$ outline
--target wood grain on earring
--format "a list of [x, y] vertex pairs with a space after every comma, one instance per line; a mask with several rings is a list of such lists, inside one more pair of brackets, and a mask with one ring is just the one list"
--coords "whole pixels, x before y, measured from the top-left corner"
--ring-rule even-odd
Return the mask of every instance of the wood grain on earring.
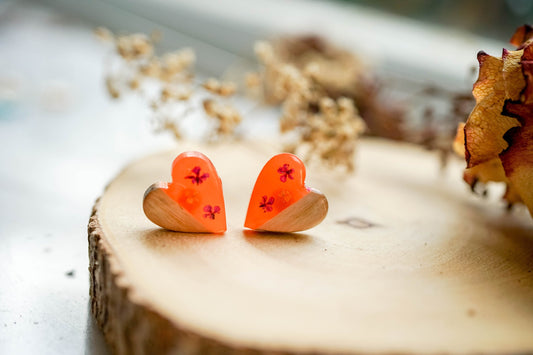
[[169, 230], [176, 231], [181, 231], [195, 233], [208, 233], [209, 231], [196, 219], [186, 210], [175, 201], [169, 197], [165, 191], [168, 187], [168, 183], [164, 182], [158, 182], [151, 185], [145, 192], [143, 200], [143, 209], [146, 216], [154, 223]]
[[328, 209], [328, 201], [324, 194], [315, 189], [310, 189], [310, 192], [302, 198], [282, 211], [274, 217], [266, 222], [257, 229], [258, 230], [277, 232], [295, 232], [307, 230], [321, 223], [327, 215]]

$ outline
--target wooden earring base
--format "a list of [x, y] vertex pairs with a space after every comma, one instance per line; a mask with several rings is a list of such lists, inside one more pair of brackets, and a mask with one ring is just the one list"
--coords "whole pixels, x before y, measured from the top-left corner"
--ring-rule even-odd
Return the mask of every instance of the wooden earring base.
[[257, 230], [262, 231], [266, 231], [286, 233], [304, 231], [313, 227], [321, 223], [327, 215], [328, 207], [328, 201], [324, 194], [317, 190], [311, 189], [310, 193], [299, 200], [282, 211], [277, 215], [263, 224]]

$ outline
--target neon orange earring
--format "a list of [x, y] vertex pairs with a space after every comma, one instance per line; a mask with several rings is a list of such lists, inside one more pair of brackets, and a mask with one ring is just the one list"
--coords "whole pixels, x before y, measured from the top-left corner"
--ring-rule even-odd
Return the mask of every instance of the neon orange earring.
[[223, 233], [227, 230], [225, 208], [221, 181], [212, 162], [203, 153], [191, 151], [180, 154], [174, 161], [172, 165], [172, 183], [159, 182], [152, 185], [146, 190], [143, 201], [143, 209], [145, 214], [153, 223], [170, 230], [184, 232], [209, 233]]
[[293, 154], [285, 153], [275, 156], [268, 161], [260, 173], [255, 184], [251, 197], [244, 226], [251, 229], [278, 232], [293, 232], [306, 230], [319, 224], [326, 216], [328, 209], [328, 202], [324, 194], [317, 190], [304, 186], [306, 171], [303, 162]]

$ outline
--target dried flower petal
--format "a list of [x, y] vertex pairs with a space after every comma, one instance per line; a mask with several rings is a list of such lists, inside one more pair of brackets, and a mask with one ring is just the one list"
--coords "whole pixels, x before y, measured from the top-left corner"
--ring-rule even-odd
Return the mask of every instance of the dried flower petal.
[[232, 82], [222, 82], [214, 78], [210, 78], [202, 84], [203, 88], [213, 94], [225, 97], [233, 95], [236, 91], [236, 85]]
[[103, 27], [99, 27], [94, 30], [94, 32], [95, 36], [100, 40], [110, 42], [114, 40], [114, 37], [112, 33], [109, 29]]
[[160, 60], [157, 58], [152, 58], [145, 64], [141, 64], [139, 70], [141, 75], [155, 78], [159, 77], [161, 73], [162, 67]]
[[254, 48], [256, 56], [265, 64], [267, 64], [273, 62], [275, 57], [273, 49], [271, 44], [265, 41], [258, 41], [257, 43], [256, 41]]
[[116, 41], [117, 52], [126, 60], [128, 61], [145, 57], [149, 57], [153, 52], [153, 46], [149, 39], [146, 35], [142, 34], [130, 34], [132, 35], [119, 36]]
[[130, 80], [129, 85], [130, 89], [135, 90], [139, 88], [140, 86], [140, 77], [137, 76]]
[[174, 52], [167, 53], [163, 56], [161, 60], [163, 64], [164, 74], [162, 75], [162, 79], [167, 81], [171, 79], [176, 75], [181, 73], [190, 67], [194, 63], [196, 58], [195, 54], [193, 50], [189, 48], [185, 48]]
[[109, 94], [112, 98], [116, 99], [120, 97], [120, 92], [117, 87], [116, 83], [114, 79], [110, 77], [106, 77], [105, 82], [107, 90]]
[[207, 99], [203, 101], [203, 107], [205, 112], [207, 116], [217, 119], [217, 133], [220, 135], [227, 136], [233, 134], [238, 124], [242, 121], [242, 117], [238, 111], [232, 106], [228, 104], [223, 104], [219, 102], [215, 101], [211, 99]]
[[220, 83], [217, 79], [213, 78], [210, 78], [202, 84], [203, 88], [210, 92], [214, 93], [218, 93], [218, 92], [220, 88]]
[[262, 81], [261, 78], [261, 76], [257, 73], [248, 72], [245, 76], [245, 83], [246, 87], [252, 89], [260, 86]]
[[237, 86], [232, 82], [224, 82], [222, 83], [221, 84], [218, 93], [221, 96], [226, 97], [235, 94]]
[[162, 90], [160, 95], [161, 101], [166, 102], [164, 101], [172, 100], [185, 101], [189, 99], [192, 94], [192, 90], [190, 88], [181, 86], [171, 85], [169, 84], [164, 86]]

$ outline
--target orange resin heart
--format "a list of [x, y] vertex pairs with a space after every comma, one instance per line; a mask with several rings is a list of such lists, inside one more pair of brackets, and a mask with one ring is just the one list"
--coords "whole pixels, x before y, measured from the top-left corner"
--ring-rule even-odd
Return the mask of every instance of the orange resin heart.
[[143, 209], [147, 217], [157, 225], [170, 230], [184, 232], [211, 233], [222, 233], [226, 231], [226, 221], [225, 208], [221, 181], [212, 162], [203, 154], [198, 152], [184, 152], [175, 159], [172, 165], [172, 183], [159, 182], [152, 185], [146, 190], [143, 201]]
[[263, 168], [258, 177], [252, 193], [245, 222], [245, 227], [258, 230], [281, 232], [294, 232], [308, 229], [318, 224], [325, 218], [328, 208], [328, 203], [326, 198], [320, 191], [306, 187], [304, 183], [306, 173], [304, 163], [293, 154], [284, 153], [275, 156], [269, 160]]

